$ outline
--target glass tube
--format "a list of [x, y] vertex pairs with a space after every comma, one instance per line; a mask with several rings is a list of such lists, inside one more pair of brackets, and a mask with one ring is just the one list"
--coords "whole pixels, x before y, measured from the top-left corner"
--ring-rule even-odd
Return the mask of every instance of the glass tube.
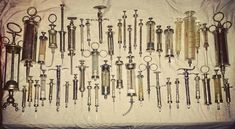
[[30, 107], [33, 100], [33, 94], [32, 96], [33, 88], [33, 82], [34, 82], [31, 75], [30, 77], [29, 75], [28, 86], [28, 95], [27, 99], [28, 97], [27, 102], [29, 103], [29, 107]]
[[172, 99], [171, 89], [171, 85], [170, 78], [167, 78], [166, 87], [167, 85], [167, 102], [169, 105], [170, 110], [171, 109]]
[[99, 57], [99, 53], [97, 49], [93, 49], [92, 53], [91, 51], [92, 59], [92, 77], [90, 77], [96, 81], [98, 78], [99, 80], [99, 67], [98, 66], [99, 62], [99, 58], [97, 57]]
[[69, 107], [68, 106], [69, 100], [69, 85], [70, 85], [68, 81], [66, 81], [65, 88], [65, 108]]
[[146, 43], [147, 41], [147, 47], [146, 51], [150, 53], [150, 54], [155, 51], [154, 45], [155, 37], [155, 22], [151, 20], [154, 19], [150, 17], [148, 22], [146, 23], [147, 31], [147, 36], [146, 41], [147, 39]]
[[73, 85], [73, 96], [74, 104], [76, 104], [77, 97], [78, 91], [78, 83], [77, 74], [74, 74]]
[[133, 56], [128, 56], [129, 60], [129, 63], [125, 64], [127, 71], [127, 96], [136, 96], [136, 86], [135, 73], [136, 63], [132, 63], [134, 62], [132, 60]]
[[119, 21], [117, 25], [118, 27], [118, 40], [119, 48], [121, 48], [122, 40], [122, 19], [118, 19], [118, 21]]
[[96, 112], [98, 112], [99, 102], [99, 84], [95, 84], [95, 88], [94, 86], [95, 92], [95, 102]]
[[90, 111], [91, 103], [91, 92], [92, 86], [91, 85], [91, 81], [88, 81], [88, 87], [87, 85], [88, 95], [87, 105], [88, 107], [88, 111]]
[[103, 96], [104, 94], [104, 98], [107, 99], [107, 96], [110, 95], [110, 68], [111, 66], [107, 64], [107, 60], [103, 61], [106, 63], [102, 65], [101, 68], [102, 73], [101, 74], [101, 92]]
[[195, 20], [196, 22], [196, 17], [192, 16], [196, 13], [193, 11], [187, 11], [186, 13], [185, 11], [186, 17], [182, 20], [184, 20], [184, 46], [185, 56], [185, 60], [189, 60], [188, 61], [189, 66], [191, 66], [192, 62], [195, 58], [195, 48], [196, 38], [195, 33], [196, 35], [196, 30], [195, 26], [196, 24]]
[[195, 79], [194, 77], [195, 83], [195, 89], [196, 87], [195, 92], [196, 97], [195, 98], [197, 99], [197, 103], [199, 103], [200, 97], [200, 75], [199, 77], [197, 73]]
[[81, 24], [79, 25], [80, 27], [80, 40], [81, 48], [81, 52], [83, 55], [84, 47], [84, 27], [83, 20], [85, 20], [81, 18], [80, 20]]
[[215, 103], [217, 103], [217, 108], [219, 111], [220, 107], [219, 104], [222, 103], [223, 103], [222, 93], [221, 82], [221, 75], [218, 74], [218, 70], [215, 70], [215, 75], [213, 75], [213, 78], [212, 76], [214, 83], [214, 89], [215, 99]]
[[204, 78], [202, 79], [204, 92], [204, 101], [207, 106], [211, 105], [212, 104], [211, 99], [210, 83], [210, 78], [207, 77], [207, 73], [202, 74], [204, 75]]
[[43, 64], [45, 64], [46, 50], [46, 46], [48, 38], [47, 38], [45, 34], [47, 33], [43, 32], [42, 31], [42, 35], [39, 37], [40, 41], [39, 48], [38, 63], [42, 65]]
[[200, 38], [201, 40], [200, 33], [200, 26], [201, 28], [200, 22], [196, 22], [196, 23], [195, 27], [196, 25], [195, 29], [196, 33], [195, 34], [195, 45], [197, 52], [198, 53], [200, 46]]
[[123, 87], [123, 83], [122, 72], [123, 61], [121, 61], [121, 56], [116, 57], [118, 58], [118, 59], [115, 64], [116, 64], [116, 77], [117, 83], [116, 88], [119, 89], [119, 94], [120, 92], [120, 91]]
[[138, 71], [139, 74], [137, 75], [138, 81], [138, 97], [140, 102], [144, 101], [144, 97], [143, 86], [143, 77], [145, 76], [142, 75], [142, 71]]
[[153, 73], [157, 74], [156, 75], [156, 85], [157, 99], [157, 106], [159, 109], [160, 112], [162, 107], [161, 96], [161, 92], [160, 79], [160, 72], [158, 71]]
[[50, 79], [49, 86], [49, 102], [51, 105], [53, 94], [53, 84], [54, 86], [53, 80], [55, 79]]
[[34, 98], [34, 102], [35, 112], [37, 112], [37, 108], [39, 105], [39, 90], [40, 86], [39, 82], [38, 84], [39, 80], [35, 80], [35, 86], [34, 84], [35, 89], [34, 92], [35, 90]]
[[110, 56], [110, 57], [112, 61], [112, 57], [114, 54], [114, 38], [113, 37], [114, 33], [112, 29], [114, 27], [110, 25], [108, 27], [107, 37], [108, 49], [108, 53]]
[[40, 88], [40, 99], [42, 102], [42, 106], [44, 106], [44, 102], [46, 99], [46, 81], [47, 75], [45, 74], [45, 70], [42, 70], [42, 74], [40, 76], [41, 85]]
[[169, 64], [171, 61], [171, 57], [174, 57], [173, 46], [173, 38], [174, 30], [170, 28], [172, 27], [168, 26], [167, 25], [167, 29], [164, 30], [165, 38], [165, 57], [168, 57], [169, 59]]
[[85, 72], [86, 68], [87, 68], [89, 67], [84, 65], [85, 61], [84, 60], [80, 60], [80, 66], [78, 66], [80, 74], [78, 75], [80, 75], [79, 79], [80, 77], [79, 81], [80, 79], [79, 84], [79, 90], [81, 93], [81, 97], [83, 97], [83, 93], [85, 90], [85, 77], [86, 79], [85, 75], [86, 73]]
[[176, 88], [176, 99], [177, 109], [179, 109], [180, 98], [179, 94], [180, 96], [179, 91], [179, 85], [180, 81], [179, 83], [179, 78], [176, 78], [175, 82]]
[[181, 18], [177, 18], [175, 22], [176, 27], [175, 32], [176, 30], [175, 39], [175, 49], [177, 57], [179, 57], [181, 50], [181, 44], [182, 40], [181, 42], [182, 38], [181, 40], [182, 34], [182, 24], [183, 22]]
[[22, 112], [24, 112], [26, 107], [27, 93], [26, 94], [27, 90], [26, 86], [23, 86], [22, 93]]
[[113, 102], [115, 102], [115, 96], [116, 98], [115, 93], [115, 79], [113, 74], [112, 77], [111, 81], [112, 89], [112, 94]]
[[90, 21], [89, 23], [90, 19], [86, 19], [86, 21], [87, 21], [85, 25], [86, 25], [87, 34], [87, 38], [88, 46], [90, 46], [91, 39], [90, 28]]

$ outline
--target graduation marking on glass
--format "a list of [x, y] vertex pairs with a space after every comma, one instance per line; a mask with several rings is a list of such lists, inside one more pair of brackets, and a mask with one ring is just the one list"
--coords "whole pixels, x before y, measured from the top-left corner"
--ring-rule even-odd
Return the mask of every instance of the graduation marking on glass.
[[96, 83], [94, 88], [95, 90], [95, 104], [96, 112], [98, 112], [99, 104], [99, 85], [100, 84]]
[[111, 91], [112, 95], [113, 102], [115, 102], [116, 95], [115, 94], [115, 90], [116, 92], [115, 88], [116, 84], [115, 81], [116, 81], [114, 77], [116, 76], [114, 75], [112, 75], [111, 83], [112, 89], [111, 88], [112, 92]]

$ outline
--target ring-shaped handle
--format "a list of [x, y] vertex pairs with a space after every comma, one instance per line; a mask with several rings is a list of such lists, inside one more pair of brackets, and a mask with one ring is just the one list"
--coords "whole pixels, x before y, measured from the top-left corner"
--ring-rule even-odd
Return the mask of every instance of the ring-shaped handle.
[[22, 42], [23, 45], [23, 40], [20, 40], [17, 42], [17, 46], [18, 45]]
[[23, 23], [24, 22], [30, 19], [30, 17], [28, 16], [24, 16], [22, 19]]
[[36, 15], [37, 13], [37, 9], [34, 7], [29, 7], [27, 10], [27, 14], [32, 17]]
[[48, 16], [48, 21], [51, 23], [55, 23], [57, 21], [57, 17], [56, 14], [53, 13]]
[[[154, 63], [153, 62], [150, 66], [150, 70], [155, 71], [157, 71], [158, 67], [158, 65]], [[152, 68], [152, 66], [156, 66], [156, 68]]]
[[40, 22], [41, 21], [41, 17], [39, 15], [35, 15], [37, 16], [34, 16], [34, 21], [36, 22]]
[[[8, 22], [7, 25], [8, 30], [15, 33], [19, 33], [22, 32], [22, 28], [20, 27], [21, 26], [13, 22]], [[17, 31], [13, 29], [14, 27], [14, 25], [17, 29], [18, 27], [18, 31]], [[11, 27], [12, 25], [13, 27]]]
[[147, 55], [148, 56], [144, 56], [143, 59], [146, 63], [149, 62], [150, 62], [152, 61], [152, 57]]
[[[94, 49], [99, 49], [100, 46], [98, 42], [94, 42], [91, 44], [91, 48]], [[97, 45], [97, 47], [93, 46], [96, 45]]]
[[[141, 71], [145, 71], [147, 68], [145, 64], [141, 63], [139, 66], [139, 70]], [[143, 68], [141, 67], [144, 66]]]
[[[91, 51], [90, 51], [86, 49], [85, 51], [84, 49], [82, 56], [86, 58], [87, 58], [91, 55]], [[89, 52], [88, 56], [87, 54], [86, 56], [85, 52]]]
[[215, 25], [210, 25], [212, 26], [209, 26], [208, 30], [210, 31], [208, 32], [212, 32], [211, 33], [216, 30], [216, 26]]
[[206, 65], [202, 65], [204, 66], [201, 66], [200, 71], [204, 74], [208, 73], [210, 71], [210, 67]]
[[1, 40], [3, 43], [4, 44], [9, 44], [10, 43], [10, 39], [8, 37], [4, 36], [3, 36], [2, 35]]
[[230, 29], [232, 25], [232, 23], [233, 22], [227, 21], [223, 23], [223, 27], [227, 29]]
[[[101, 50], [100, 52], [100, 56], [103, 58], [107, 57], [108, 56], [108, 52], [105, 50]], [[102, 54], [104, 51], [105, 53], [105, 55], [103, 57]]]
[[224, 13], [220, 12], [218, 12], [214, 14], [213, 19], [214, 21], [220, 23], [224, 18]]

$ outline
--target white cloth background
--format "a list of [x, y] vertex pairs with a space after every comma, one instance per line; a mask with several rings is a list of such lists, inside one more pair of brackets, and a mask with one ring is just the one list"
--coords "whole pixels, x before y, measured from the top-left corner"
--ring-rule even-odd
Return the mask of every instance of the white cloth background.
[[[48, 99], [44, 107], [39, 106], [37, 114], [34, 111], [34, 107], [27, 107], [23, 114], [21, 111], [15, 112], [12, 107], [8, 107], [3, 113], [3, 124], [7, 127], [12, 127], [17, 126], [49, 128], [78, 127], [116, 126], [132, 125], [139, 127], [146, 125], [186, 125], [218, 122], [231, 122], [235, 120], [235, 105], [233, 100], [235, 99], [235, 91], [231, 88], [231, 117], [229, 118], [226, 107], [225, 96], [223, 91], [224, 102], [221, 106], [221, 110], [216, 110], [216, 105], [214, 102], [214, 87], [212, 78], [211, 83], [212, 104], [209, 109], [204, 105], [203, 90], [201, 81], [201, 95], [200, 104], [196, 104], [195, 93], [195, 88], [194, 75], [190, 75], [190, 92], [192, 104], [190, 109], [186, 109], [184, 80], [182, 76], [177, 76], [177, 69], [181, 67], [188, 67], [187, 61], [184, 60], [184, 53], [183, 49], [178, 60], [175, 57], [169, 67], [168, 63], [168, 59], [164, 58], [164, 35], [163, 37], [163, 51], [161, 61], [162, 65], [161, 69], [160, 80], [161, 85], [165, 85], [166, 81], [166, 77], [170, 77], [172, 84], [172, 94], [173, 102], [171, 111], [168, 107], [166, 92], [166, 87], [161, 87], [162, 95], [162, 101], [163, 105], [161, 113], [157, 110], [156, 89], [151, 86], [151, 97], [148, 101], [146, 85], [144, 87], [145, 99], [141, 107], [137, 97], [134, 98], [135, 102], [132, 110], [127, 116], [121, 116], [129, 107], [129, 97], [126, 96], [126, 70], [123, 66], [124, 88], [120, 96], [116, 89], [116, 101], [113, 106], [111, 95], [105, 101], [103, 96], [99, 95], [100, 105], [98, 114], [95, 112], [94, 101], [94, 89], [92, 89], [92, 106], [91, 112], [87, 112], [87, 88], [82, 100], [79, 93], [78, 103], [74, 105], [72, 99], [72, 85], [70, 88], [70, 93], [69, 106], [66, 110], [64, 103], [64, 85], [66, 80], [72, 84], [73, 76], [70, 75], [70, 70], [66, 70], [62, 72], [61, 99], [60, 113], [56, 111], [55, 100], [55, 88], [54, 86], [53, 101], [51, 105], [49, 105]], [[55, 13], [58, 17], [56, 29], [60, 31], [60, 6], [61, 2], [65, 2], [65, 26], [69, 24], [67, 16], [75, 16], [79, 18], [97, 18], [97, 10], [93, 9], [94, 6], [102, 4], [108, 7], [105, 11], [104, 17], [111, 19], [103, 22], [103, 32], [107, 31], [107, 25], [113, 25], [115, 33], [114, 37], [115, 43], [115, 57], [120, 54], [118, 50], [117, 37], [117, 22], [122, 16], [122, 11], [127, 9], [127, 24], [134, 24], [133, 14], [135, 9], [138, 9], [139, 18], [143, 18], [145, 24], [149, 17], [153, 17], [157, 25], [162, 25], [164, 30], [168, 24], [175, 28], [174, 20], [178, 17], [185, 17], [184, 12], [190, 10], [196, 11], [195, 17], [202, 23], [213, 24], [212, 17], [215, 12], [220, 11], [224, 12], [227, 19], [235, 24], [235, 1], [231, 0], [127, 0], [68, 0], [62, 1], [58, 0], [9, 0], [4, 2], [5, 7], [0, 14], [1, 24], [1, 30], [4, 35], [7, 22], [14, 21], [23, 27], [22, 17], [26, 15], [26, 11], [28, 7], [33, 6], [37, 8], [39, 14], [42, 18], [39, 29], [39, 32], [43, 31], [47, 32], [49, 28], [47, 19], [50, 13]], [[229, 80], [230, 85], [235, 87], [235, 55], [233, 50], [235, 38], [235, 26], [233, 25], [228, 34], [228, 41], [230, 61], [231, 66], [227, 67], [226, 76]], [[85, 65], [90, 65], [86, 72], [86, 81], [91, 80], [91, 57], [87, 58], [80, 57], [80, 42], [79, 27], [80, 21], [76, 19], [75, 24], [77, 26], [76, 39], [77, 42], [74, 66], [79, 65], [79, 59], [86, 59]], [[209, 63], [211, 70], [209, 75], [210, 79], [214, 73], [215, 59], [214, 43], [212, 34], [209, 34]], [[175, 96], [175, 86], [174, 82], [176, 77], [180, 78], [180, 109], [176, 109]], [[91, 33], [93, 42], [98, 42], [98, 31], [97, 22], [91, 22]], [[25, 68], [21, 62], [20, 90], [23, 85], [28, 85], [25, 81]], [[34, 79], [39, 79], [40, 72], [38, 64], [34, 64], [31, 73]], [[199, 67], [204, 64], [203, 53], [204, 55], [203, 42], [201, 40], [201, 47], [199, 51]], [[143, 32], [143, 44], [144, 56], [149, 54], [145, 52], [146, 46], [146, 28], [144, 23]], [[138, 49], [134, 51], [134, 61], [138, 65], [142, 62], [144, 63], [143, 59], [138, 56]], [[54, 65], [61, 63], [59, 49], [57, 48]], [[46, 71], [48, 84], [50, 78], [55, 78], [55, 71]], [[21, 92], [15, 92], [16, 101], [21, 107]], [[50, 48], [47, 49], [46, 65], [50, 64], [51, 57]], [[70, 59], [67, 55], [67, 47], [66, 45], [65, 67], [70, 67]], [[128, 52], [122, 50], [121, 55], [125, 64], [129, 61], [126, 58]], [[104, 42], [101, 46], [101, 49], [107, 49], [107, 37], [104, 32]], [[154, 63], [158, 64], [158, 59], [157, 52], [151, 55]], [[155, 85], [155, 75], [151, 71], [151, 85]], [[116, 75], [114, 62], [116, 58], [113, 59], [112, 74]], [[146, 72], [143, 72], [144, 76], [144, 84], [146, 84]], [[99, 58], [100, 66], [105, 58]], [[4, 101], [7, 96], [7, 91], [4, 95]], [[75, 73], [78, 73], [78, 69], [74, 68]], [[94, 81], [92, 81], [92, 87], [94, 87]], [[47, 84], [47, 95], [49, 88]], [[197, 61], [193, 61], [194, 66]], [[197, 68], [194, 72], [199, 72]], [[139, 35], [136, 40], [139, 41]]]

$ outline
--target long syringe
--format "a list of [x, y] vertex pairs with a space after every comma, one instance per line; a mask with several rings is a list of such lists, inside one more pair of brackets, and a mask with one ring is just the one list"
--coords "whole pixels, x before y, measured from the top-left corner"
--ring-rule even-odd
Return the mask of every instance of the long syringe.
[[67, 54], [70, 56], [71, 62], [70, 61], [71, 65], [70, 63], [71, 76], [73, 73], [73, 56], [75, 55], [76, 45], [76, 26], [74, 24], [74, 20], [78, 19], [76, 18], [78, 17], [68, 17], [68, 20], [70, 20], [70, 24], [67, 26], [68, 32], [68, 49], [69, 53]]
[[65, 4], [60, 4], [61, 10], [61, 30], [59, 31], [60, 37], [60, 49], [61, 55], [62, 65], [63, 63], [64, 58], [65, 46], [65, 36], [66, 32], [64, 30], [64, 10]]

